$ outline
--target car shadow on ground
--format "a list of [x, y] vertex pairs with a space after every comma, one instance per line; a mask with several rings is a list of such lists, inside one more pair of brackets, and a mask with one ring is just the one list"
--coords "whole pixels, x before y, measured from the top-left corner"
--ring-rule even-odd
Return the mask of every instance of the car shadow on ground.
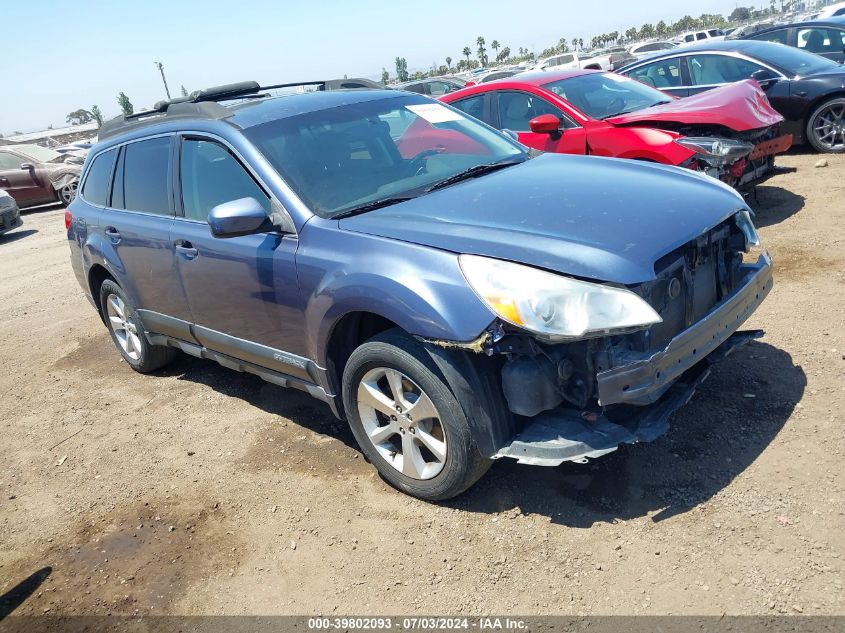
[[759, 228], [775, 225], [789, 218], [800, 211], [805, 206], [805, 197], [779, 187], [769, 186], [763, 186], [756, 187], [756, 195], [750, 198], [749, 203], [755, 213], [754, 224]]
[[203, 384], [228, 397], [238, 398], [268, 413], [288, 419], [300, 426], [316, 433], [330, 436], [357, 450], [357, 444], [347, 423], [339, 420], [333, 415], [328, 405], [297, 389], [280, 387], [269, 383], [252, 374], [237, 372], [223, 367], [214, 361], [195, 358], [185, 354], [179, 354], [175, 362], [156, 374], [163, 376], [175, 376], [182, 380]]
[[806, 377], [802, 369], [793, 364], [790, 354], [766, 344], [754, 341], [713, 367], [713, 374], [698, 390], [689, 404], [672, 417], [668, 434], [649, 444], [624, 445], [616, 451], [584, 465], [566, 463], [556, 468], [525, 466], [508, 459], [500, 460], [477, 485], [447, 505], [471, 512], [491, 513], [519, 509], [522, 513], [548, 516], [553, 523], [574, 527], [587, 528], [598, 522], [613, 522], [651, 515], [652, 521], [660, 521], [688, 511], [707, 501], [726, 487], [751, 464], [772, 441], [789, 418], [805, 389]]
[[38, 229], [25, 229], [23, 230], [17, 230], [0, 236], [0, 244], [11, 243], [38, 233]]
[[[689, 511], [717, 494], [746, 469], [774, 439], [800, 401], [806, 385], [806, 377], [788, 353], [764, 343], [752, 342], [713, 367], [712, 376], [701, 386], [689, 404], [672, 417], [669, 433], [652, 444], [625, 445], [615, 452], [584, 465], [566, 463], [556, 468], [525, 466], [508, 459], [498, 461], [481, 481], [461, 496], [444, 504], [469, 512], [492, 513], [518, 509], [524, 513], [548, 516], [553, 523], [586, 528], [597, 522], [611, 522], [651, 515], [655, 522]], [[206, 360], [182, 355], [161, 374], [203, 384], [226, 396], [238, 398], [266, 412], [286, 418], [308, 430], [334, 438], [359, 450], [347, 423], [336, 420], [326, 405], [300, 391], [274, 386], [251, 374], [237, 373]]]
[[52, 568], [48, 566], [35, 572], [0, 596], [0, 621], [10, 614], [33, 594], [50, 575], [52, 572]]

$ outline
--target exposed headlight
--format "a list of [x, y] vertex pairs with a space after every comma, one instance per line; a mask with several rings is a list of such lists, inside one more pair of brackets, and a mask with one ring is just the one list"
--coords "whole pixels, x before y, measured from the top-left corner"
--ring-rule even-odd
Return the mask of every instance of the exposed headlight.
[[734, 217], [737, 226], [744, 235], [746, 243], [746, 250], [753, 246], [760, 246], [760, 241], [759, 236], [753, 223], [750, 212], [747, 210], [740, 210]]
[[703, 156], [705, 160], [710, 159], [714, 159], [719, 162], [732, 162], [749, 154], [753, 151], [754, 146], [749, 143], [732, 139], [703, 137], [681, 137], [674, 142], [685, 147]]
[[661, 318], [649, 304], [630, 290], [577, 280], [515, 263], [473, 255], [460, 255], [459, 260], [462, 271], [469, 284], [487, 306], [500, 318], [514, 325], [556, 341], [581, 339], [636, 330], [661, 322]]

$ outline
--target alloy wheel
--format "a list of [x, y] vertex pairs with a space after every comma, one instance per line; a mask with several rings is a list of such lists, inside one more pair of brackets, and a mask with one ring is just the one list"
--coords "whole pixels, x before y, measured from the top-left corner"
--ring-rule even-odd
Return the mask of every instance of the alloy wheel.
[[139, 360], [142, 350], [137, 328], [125, 303], [117, 294], [110, 294], [106, 301], [109, 325], [123, 351], [131, 360]]
[[60, 188], [59, 192], [62, 202], [66, 205], [70, 203], [74, 198], [76, 194], [78, 186], [78, 183], [74, 182], [64, 186]]
[[411, 479], [426, 480], [436, 477], [444, 468], [447, 454], [447, 438], [438, 411], [430, 398], [417, 384], [401, 371], [392, 368], [378, 367], [368, 371], [363, 377], [357, 389], [357, 403], [360, 419], [368, 438], [381, 457], [395, 469]]
[[845, 100], [837, 100], [820, 110], [814, 117], [812, 127], [817, 143], [829, 151], [842, 151], [845, 147]]

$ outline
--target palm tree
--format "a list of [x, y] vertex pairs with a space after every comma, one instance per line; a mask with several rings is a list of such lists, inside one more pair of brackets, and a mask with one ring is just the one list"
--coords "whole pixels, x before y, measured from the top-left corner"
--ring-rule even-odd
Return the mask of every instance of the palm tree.
[[571, 41], [574, 49], [577, 50], [578, 46], [578, 39], [573, 37]]
[[468, 46], [463, 49], [462, 53], [467, 59], [467, 64], [469, 64], [470, 58], [470, 57], [472, 53], [471, 49]]
[[583, 49], [584, 43], [584, 42], [583, 38], [579, 38], [578, 41], [578, 43], [579, 49]]
[[452, 58], [448, 56], [445, 59], [447, 66], [448, 70], [451, 70], [451, 66]]
[[498, 59], [498, 51], [500, 47], [500, 43], [496, 40], [493, 40], [491, 44], [491, 48], [493, 49], [496, 54], [496, 58]]
[[485, 38], [479, 35], [476, 41], [478, 48], [477, 52], [477, 56], [482, 67], [486, 66], [486, 62], [487, 58], [486, 53], [486, 49], [484, 48], [485, 42]]

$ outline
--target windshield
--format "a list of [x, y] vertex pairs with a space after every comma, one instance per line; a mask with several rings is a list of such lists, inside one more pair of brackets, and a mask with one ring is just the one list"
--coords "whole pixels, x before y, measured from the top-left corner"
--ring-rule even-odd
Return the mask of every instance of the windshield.
[[351, 104], [280, 119], [246, 129], [244, 133], [260, 150], [305, 203], [320, 217], [333, 217], [376, 202], [422, 195], [434, 185], [476, 166], [527, 159], [528, 155], [521, 146], [454, 109], [421, 96], [408, 94]]
[[16, 152], [26, 156], [38, 162], [48, 162], [62, 155], [50, 149], [35, 145], [17, 145], [13, 147]]
[[670, 101], [670, 97], [655, 89], [623, 76], [607, 73], [593, 73], [568, 78], [545, 84], [544, 88], [558, 95], [589, 116], [595, 119], [602, 119], [642, 109]]
[[841, 68], [840, 63], [803, 50], [782, 44], [767, 42], [756, 42], [742, 51], [762, 61], [785, 71], [790, 76], [804, 76], [835, 68]]

